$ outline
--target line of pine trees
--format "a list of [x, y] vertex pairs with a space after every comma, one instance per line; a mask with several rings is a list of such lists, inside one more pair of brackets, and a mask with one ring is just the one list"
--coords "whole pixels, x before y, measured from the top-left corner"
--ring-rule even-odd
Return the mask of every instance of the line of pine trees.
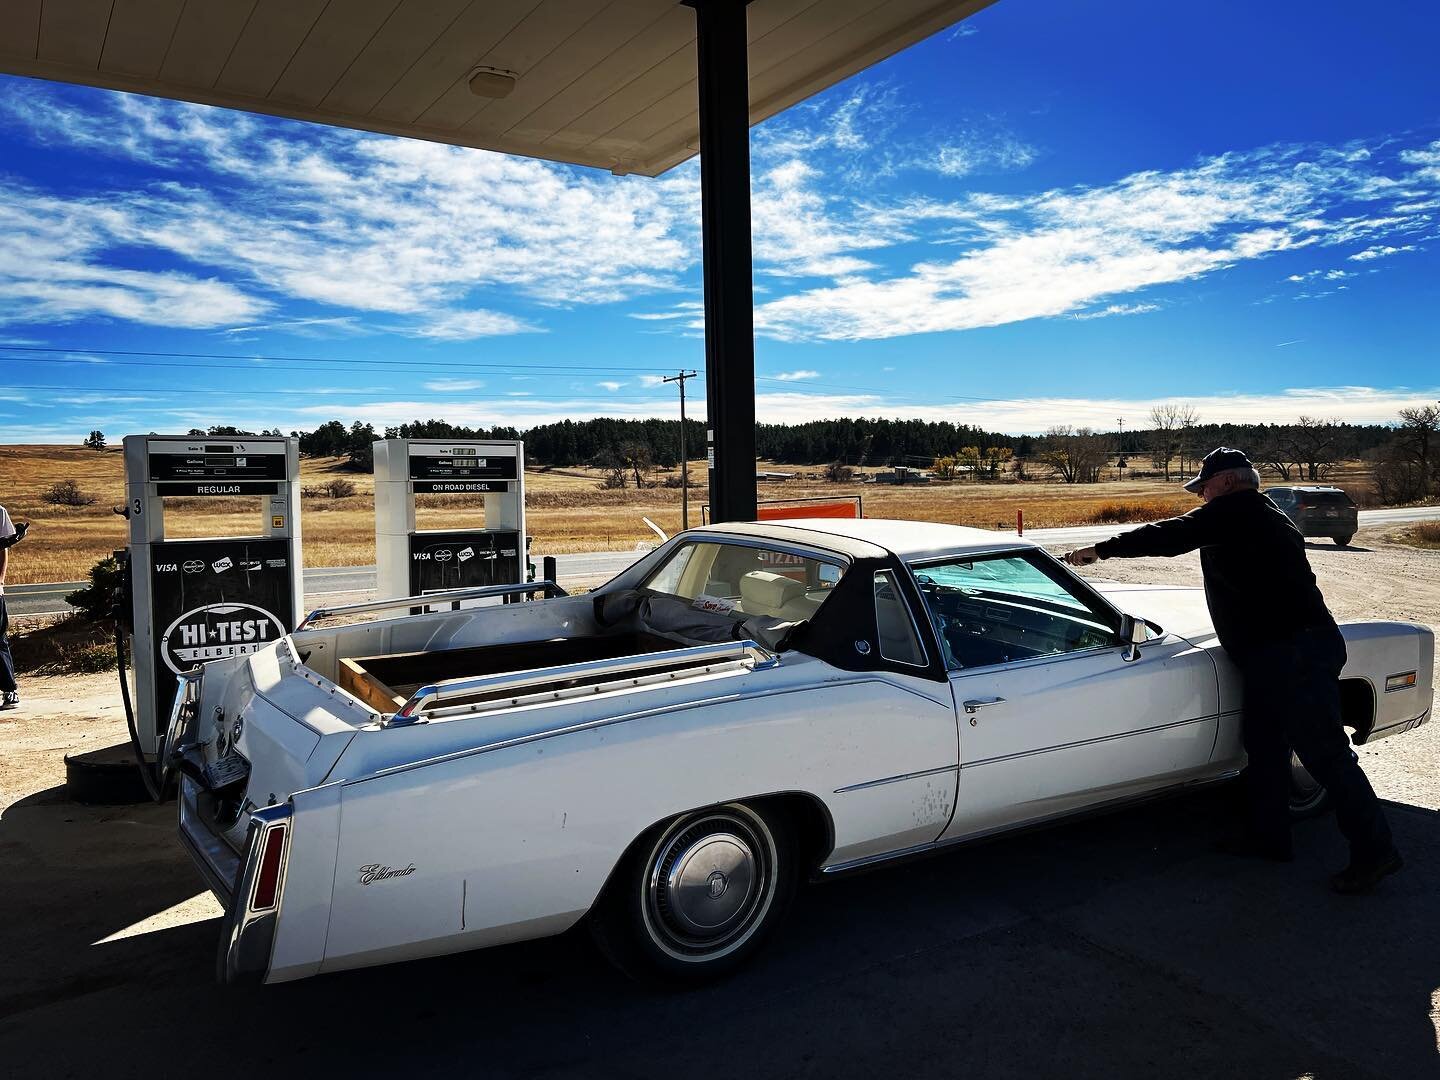
[[[307, 432], [296, 432], [302, 453], [317, 457], [344, 457], [359, 471], [373, 470], [372, 442], [382, 437], [482, 439], [525, 439], [528, 463], [552, 466], [598, 465], [612, 467], [641, 447], [653, 464], [667, 469], [678, 464], [680, 456], [680, 423], [674, 420], [597, 418], [544, 424], [524, 430], [511, 426], [467, 427], [439, 419], [419, 420], [378, 431], [372, 424], [334, 420]], [[1012, 458], [1031, 459], [1046, 446], [1046, 436], [1004, 434], [969, 425], [914, 419], [841, 418], [793, 424], [758, 424], [755, 431], [758, 458], [797, 465], [932, 465], [936, 459], [959, 456], [967, 447], [1007, 449]], [[1324, 436], [1330, 459], [1356, 458], [1380, 451], [1396, 437], [1393, 425], [1318, 424], [1305, 420], [1299, 424], [1221, 424], [1197, 422], [1181, 431], [1133, 429], [1124, 433], [1124, 452], [1132, 456], [1150, 453], [1157, 444], [1173, 440], [1178, 457], [1193, 458], [1220, 444], [1247, 450], [1257, 462], [1279, 455], [1273, 448]], [[685, 448], [692, 459], [702, 457], [706, 447], [703, 421], [687, 420]], [[1099, 436], [1119, 449], [1118, 436], [1113, 432]], [[232, 428], [216, 429], [211, 434], [247, 434]]]

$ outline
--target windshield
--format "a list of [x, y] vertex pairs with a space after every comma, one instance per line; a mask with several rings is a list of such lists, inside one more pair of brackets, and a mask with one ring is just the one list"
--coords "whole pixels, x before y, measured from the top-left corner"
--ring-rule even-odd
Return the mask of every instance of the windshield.
[[689, 601], [693, 608], [741, 617], [759, 615], [797, 622], [811, 618], [844, 574], [841, 562], [770, 547], [724, 542], [689, 542], [680, 545], [642, 585], [643, 589]]

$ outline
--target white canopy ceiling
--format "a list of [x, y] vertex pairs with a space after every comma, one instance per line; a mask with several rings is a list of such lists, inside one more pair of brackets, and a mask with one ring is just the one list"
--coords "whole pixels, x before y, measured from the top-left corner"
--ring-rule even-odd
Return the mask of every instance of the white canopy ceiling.
[[[695, 13], [675, 0], [3, 0], [0, 4], [0, 71], [159, 96], [632, 173], [656, 175], [698, 152]], [[993, 0], [755, 0], [749, 7], [750, 121], [754, 124], [982, 8]], [[503, 98], [480, 97], [469, 88], [471, 74], [481, 67], [515, 74], [513, 89]]]

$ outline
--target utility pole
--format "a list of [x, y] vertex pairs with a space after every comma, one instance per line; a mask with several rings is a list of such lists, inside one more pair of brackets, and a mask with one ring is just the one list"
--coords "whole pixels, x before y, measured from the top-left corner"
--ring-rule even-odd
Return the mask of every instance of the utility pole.
[[688, 529], [688, 458], [686, 442], [685, 380], [698, 376], [695, 370], [686, 371], [682, 369], [676, 375], [662, 378], [663, 383], [678, 383], [680, 395], [680, 432], [679, 443], [682, 472], [682, 530]]

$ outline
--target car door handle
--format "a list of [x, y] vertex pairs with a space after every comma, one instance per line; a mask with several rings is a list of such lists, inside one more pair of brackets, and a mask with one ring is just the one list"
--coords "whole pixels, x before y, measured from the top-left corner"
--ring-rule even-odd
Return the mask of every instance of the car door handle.
[[1007, 700], [999, 696], [986, 699], [970, 699], [963, 702], [963, 708], [967, 714], [974, 714], [983, 708], [1003, 703]]

